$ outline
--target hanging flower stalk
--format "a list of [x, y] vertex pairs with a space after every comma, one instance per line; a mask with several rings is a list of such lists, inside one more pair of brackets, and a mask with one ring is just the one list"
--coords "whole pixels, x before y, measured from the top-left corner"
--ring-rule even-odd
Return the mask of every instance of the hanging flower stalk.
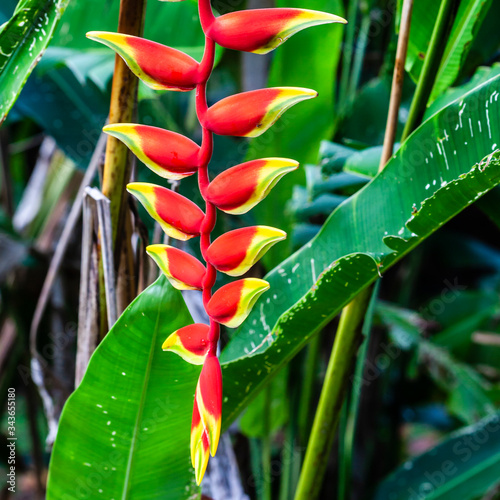
[[210, 325], [200, 324], [188, 325], [171, 334], [164, 342], [163, 349], [175, 352], [188, 362], [202, 367], [195, 394], [191, 433], [191, 456], [197, 483], [201, 482], [208, 463], [209, 453], [214, 456], [217, 449], [221, 425], [222, 395], [222, 377], [217, 351], [221, 324], [234, 329], [245, 320], [257, 300], [270, 286], [265, 280], [251, 278], [240, 279], [222, 287], [212, 294], [218, 271], [236, 277], [243, 275], [260, 259], [271, 246], [287, 236], [282, 230], [264, 226], [249, 227], [227, 232], [211, 243], [211, 236], [216, 220], [216, 209], [232, 214], [243, 214], [260, 202], [284, 175], [298, 168], [298, 162], [282, 158], [268, 158], [247, 162], [228, 169], [210, 182], [208, 168], [213, 150], [213, 134], [247, 137], [259, 136], [272, 126], [282, 113], [294, 104], [317, 95], [314, 90], [292, 87], [267, 88], [238, 94], [226, 98], [208, 107], [206, 95], [206, 87], [214, 66], [215, 43], [230, 49], [264, 54], [274, 49], [299, 30], [315, 25], [346, 20], [331, 14], [309, 10], [285, 8], [261, 9], [231, 13], [215, 18], [209, 0], [199, 0], [199, 15], [205, 38], [205, 51], [200, 63], [181, 51], [141, 38], [116, 33], [92, 32], [87, 36], [110, 47], [123, 58], [130, 68], [147, 85], [156, 90], [196, 91], [196, 112], [203, 131], [201, 147], [182, 135], [155, 127], [135, 124], [110, 124], [104, 128], [105, 132], [123, 141], [145, 165], [163, 178], [178, 180], [197, 173], [200, 191], [205, 203], [205, 212], [188, 199], [166, 188], [146, 183], [130, 183], [127, 188], [142, 204], [169, 237], [184, 241], [199, 236], [204, 264], [188, 253], [167, 245], [150, 245], [147, 250], [174, 287], [181, 290], [201, 290], [205, 309], [210, 319]]

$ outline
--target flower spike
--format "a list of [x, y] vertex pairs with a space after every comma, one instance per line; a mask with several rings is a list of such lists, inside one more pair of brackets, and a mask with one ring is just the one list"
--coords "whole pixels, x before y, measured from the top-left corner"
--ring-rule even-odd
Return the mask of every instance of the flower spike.
[[184, 327], [171, 334], [162, 345], [162, 349], [166, 351], [169, 350], [176, 353], [189, 363], [196, 365], [203, 365], [209, 349], [209, 343], [208, 338], [209, 326], [202, 324], [193, 324]]
[[269, 289], [269, 284], [264, 280], [253, 278], [247, 278], [225, 285], [216, 291], [208, 303], [206, 309], [209, 316], [219, 323], [231, 328], [235, 328], [241, 325], [248, 315], [256, 302], [262, 293]]
[[269, 129], [285, 111], [298, 102], [316, 97], [318, 93], [309, 89], [294, 87], [276, 87], [245, 92], [227, 97], [210, 107], [201, 119], [202, 125], [216, 134], [243, 137], [255, 137], [259, 136]]
[[263, 226], [257, 226], [233, 230], [222, 235], [212, 243], [207, 252], [207, 259], [216, 269], [230, 276], [240, 276], [247, 272], [274, 244], [286, 238], [286, 232], [271, 227]]
[[123, 58], [130, 70], [147, 85], [154, 90], [164, 90], [187, 91], [193, 90], [199, 82], [199, 63], [188, 55], [180, 51], [146, 39], [125, 34], [93, 31], [85, 35], [90, 39], [104, 44], [112, 49]]
[[172, 180], [178, 180], [196, 173], [198, 169], [200, 147], [185, 136], [156, 127], [141, 125], [120, 123], [104, 126], [103, 131], [115, 137], [121, 141], [147, 166], [154, 172], [160, 176]]
[[246, 213], [266, 197], [270, 191], [284, 175], [298, 168], [299, 164], [294, 160], [279, 158], [267, 158], [265, 159], [255, 160], [238, 165], [227, 170], [218, 175], [210, 184], [207, 191], [207, 199], [221, 210], [229, 214], [238, 215]]
[[272, 8], [270, 9], [256, 9], [233, 12], [219, 17], [215, 20], [207, 31], [207, 35], [220, 45], [229, 49], [265, 54], [276, 48], [297, 32], [311, 26], [328, 23], [346, 23], [345, 19], [328, 13], [304, 9], [286, 8]]
[[168, 279], [174, 288], [181, 290], [202, 290], [202, 282], [206, 272], [205, 266], [196, 258], [183, 251], [168, 245], [155, 244], [157, 245], [151, 245], [146, 248], [147, 253], [152, 257]]
[[183, 196], [169, 189], [156, 185], [145, 183], [128, 183], [127, 188], [128, 192], [135, 196], [143, 205], [151, 216], [157, 221], [168, 236], [180, 240], [185, 241], [200, 234], [201, 225], [204, 218], [204, 214], [198, 206]]
[[216, 452], [220, 435], [222, 406], [222, 375], [219, 360], [215, 355], [209, 355], [205, 361], [199, 378], [196, 393], [196, 399], [200, 416], [208, 435], [211, 456], [214, 456]]
[[154, 89], [185, 91], [196, 89], [195, 108], [202, 129], [200, 146], [183, 135], [151, 126], [123, 123], [107, 125], [104, 131], [120, 140], [149, 168], [162, 177], [177, 180], [197, 173], [199, 187], [205, 206], [205, 213], [193, 202], [169, 189], [152, 184], [135, 182], [126, 186], [169, 236], [183, 241], [200, 235], [201, 261], [184, 251], [167, 245], [151, 245], [146, 249], [174, 287], [183, 290], [202, 289], [204, 307], [211, 324], [189, 324], [171, 333], [162, 345], [163, 350], [173, 352], [191, 364], [202, 366], [194, 397], [191, 432], [190, 449], [197, 484], [201, 484], [210, 456], [216, 454], [221, 430], [222, 392], [222, 375], [217, 353], [220, 336], [220, 324], [236, 329], [246, 319], [258, 299], [270, 287], [266, 281], [254, 278], [241, 279], [223, 286], [212, 295], [212, 290], [219, 271], [231, 276], [242, 276], [276, 243], [286, 238], [286, 232], [267, 226], [255, 226], [233, 230], [212, 241], [218, 209], [230, 214], [244, 214], [264, 199], [281, 178], [300, 166], [296, 161], [284, 158], [267, 158], [250, 161], [227, 169], [210, 182], [208, 167], [213, 151], [213, 134], [243, 137], [257, 137], [269, 129], [286, 110], [300, 101], [316, 97], [316, 91], [298, 87], [280, 87], [250, 91], [227, 97], [208, 108], [206, 90], [215, 63], [215, 43], [227, 48], [257, 53], [268, 53], [300, 30], [314, 25], [346, 21], [338, 16], [311, 10], [290, 8], [262, 9], [234, 12], [215, 18], [210, 0], [198, 0], [199, 17], [205, 40], [203, 56], [200, 63], [181, 51], [147, 40], [123, 34], [91, 31], [87, 36], [113, 49], [145, 84]]

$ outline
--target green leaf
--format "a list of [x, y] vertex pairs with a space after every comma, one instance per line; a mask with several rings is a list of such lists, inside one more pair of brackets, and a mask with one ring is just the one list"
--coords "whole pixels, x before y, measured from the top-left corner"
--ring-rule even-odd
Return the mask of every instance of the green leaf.
[[434, 500], [474, 500], [481, 497], [493, 485], [497, 483], [500, 475], [500, 413], [482, 420], [476, 424], [457, 431], [436, 447], [414, 459], [409, 460], [380, 484], [372, 500], [415, 500], [419, 499]]
[[431, 95], [430, 100], [431, 101], [438, 97], [441, 93], [455, 82], [473, 41], [492, 4], [492, 0], [469, 0], [461, 3], [450, 35], [447, 44]]
[[157, 498], [177, 500], [198, 498], [199, 491], [195, 483], [189, 452], [190, 426], [194, 392], [200, 369], [187, 363], [174, 354], [163, 352], [160, 346], [170, 333], [192, 321], [181, 295], [162, 277], [138, 297], [127, 309], [99, 346], [92, 357], [83, 381], [64, 406], [50, 465], [47, 498], [53, 500], [92, 498], [147, 500]]
[[455, 100], [459, 99], [468, 92], [472, 90], [481, 84], [500, 74], [500, 64], [496, 63], [489, 67], [479, 67], [471, 79], [466, 83], [462, 85], [448, 89], [431, 104], [427, 109], [425, 113], [425, 118], [427, 119], [441, 109]]
[[[310, 88], [318, 91], [319, 97], [294, 107], [281, 117], [279, 122], [268, 132], [250, 142], [248, 159], [271, 157], [285, 157], [292, 158], [303, 164], [317, 162], [320, 141], [329, 138], [333, 130], [332, 118], [336, 68], [339, 60], [344, 25], [326, 25], [313, 27], [295, 35], [274, 53], [268, 86], [294, 86]], [[276, 225], [276, 213], [283, 214], [286, 205], [292, 195], [293, 185], [304, 183], [304, 172], [300, 170], [286, 176], [264, 201], [258, 205], [254, 211], [256, 220], [261, 224]], [[271, 269], [290, 254], [290, 242], [284, 242], [270, 249], [262, 261]], [[341, 0], [310, 0], [307, 4], [307, 8], [343, 16], [343, 8]], [[278, 0], [276, 7], [305, 7], [302, 0]], [[291, 225], [291, 213], [286, 213], [280, 219], [280, 228], [289, 232]]]
[[48, 44], [69, 0], [21, 0], [17, 6], [13, 16], [2, 28], [0, 35], [0, 124], [3, 122], [20, 93], [26, 81], [42, 55]]
[[[461, 2], [444, 52], [442, 61], [431, 97], [431, 101], [438, 97], [441, 93], [454, 83], [473, 43], [476, 35], [483, 22], [492, 3], [492, 0], [472, 0]], [[420, 0], [414, 4], [412, 16], [412, 24], [405, 67], [414, 81], [418, 81], [423, 64], [428, 48], [435, 22], [441, 2], [432, 0]]]
[[[495, 99], [500, 89], [500, 77], [496, 77], [447, 107], [420, 126], [401, 147], [382, 172], [369, 184], [335, 210], [316, 237], [266, 276], [272, 289], [258, 303], [244, 324], [236, 333], [222, 354], [226, 401], [224, 411], [224, 426], [232, 421], [256, 394], [263, 383], [294, 356], [342, 307], [383, 272], [451, 218], [500, 182], [500, 158], [496, 143], [500, 134], [500, 103]], [[469, 118], [473, 124], [473, 139], [469, 126]]]

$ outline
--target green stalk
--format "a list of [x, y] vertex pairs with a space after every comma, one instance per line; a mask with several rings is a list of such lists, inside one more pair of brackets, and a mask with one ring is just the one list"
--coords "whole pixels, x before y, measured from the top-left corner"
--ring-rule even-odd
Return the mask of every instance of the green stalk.
[[360, 401], [362, 388], [363, 374], [370, 342], [370, 334], [372, 327], [374, 312], [380, 286], [380, 281], [377, 281], [373, 287], [373, 291], [363, 325], [362, 332], [364, 340], [357, 358], [351, 395], [350, 403], [348, 409], [346, 421], [345, 431], [343, 439], [343, 453], [339, 457], [339, 495], [338, 500], [347, 500], [351, 491], [352, 484], [352, 465], [354, 449], [354, 442], [359, 410]]
[[[367, 310], [369, 297], [373, 288], [369, 286], [359, 294], [343, 309], [327, 371], [306, 454], [296, 494], [295, 500], [315, 500], [319, 492], [337, 427], [345, 393], [349, 384], [349, 376], [354, 365], [357, 349], [362, 339], [361, 327]], [[392, 87], [387, 129], [384, 140], [384, 155], [381, 160], [379, 171], [383, 169], [393, 151], [397, 112], [399, 108], [403, 80], [402, 76], [408, 43], [413, 0], [404, 0]]]
[[271, 471], [271, 421], [270, 423], [271, 413], [272, 394], [271, 383], [264, 390], [265, 399], [263, 420], [264, 428], [264, 436], [262, 440], [262, 461], [263, 483], [262, 500], [271, 500], [272, 496], [271, 491], [272, 482]]
[[456, 0], [442, 0], [427, 52], [410, 109], [408, 119], [402, 135], [401, 143], [414, 131], [421, 122], [434, 84], [445, 49], [449, 29], [453, 23], [453, 18], [452, 13]]
[[317, 364], [322, 337], [321, 333], [314, 337], [307, 347], [304, 362], [304, 373], [300, 396], [300, 400], [298, 410], [298, 418], [299, 440], [301, 446], [304, 446], [309, 436], [311, 421], [311, 408], [313, 399], [314, 387], [317, 371]]
[[[130, 238], [131, 230], [130, 214], [127, 210], [127, 200], [126, 185], [129, 181], [131, 171], [132, 157], [126, 145], [114, 137], [109, 137], [107, 142], [105, 159], [102, 176], [102, 192], [110, 201], [111, 223], [113, 239], [112, 243], [118, 280], [118, 295], [117, 300], [121, 310], [132, 301], [136, 294], [134, 265]], [[116, 55], [112, 85], [109, 118], [109, 123], [132, 123], [136, 105], [138, 80], [128, 68], [122, 58]], [[120, 0], [120, 7], [118, 25], [118, 32], [136, 36], [142, 36], [146, 6], [146, 0]], [[107, 331], [112, 325], [107, 325], [106, 316], [106, 306], [102, 262], [100, 261], [99, 266], [100, 326], [100, 337], [103, 338]]]
[[350, 303], [343, 310], [328, 366], [317, 410], [296, 493], [295, 500], [312, 500], [318, 497], [327, 463], [330, 451], [334, 440], [344, 396], [350, 382], [349, 376], [352, 370], [361, 338], [361, 327], [370, 295], [371, 286], [364, 290]]

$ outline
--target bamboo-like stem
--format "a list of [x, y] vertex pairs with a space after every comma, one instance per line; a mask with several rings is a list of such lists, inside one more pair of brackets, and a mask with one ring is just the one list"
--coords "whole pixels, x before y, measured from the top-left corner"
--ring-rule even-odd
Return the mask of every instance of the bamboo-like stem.
[[355, 435], [358, 417], [361, 393], [363, 386], [363, 375], [371, 337], [370, 334], [372, 326], [374, 311], [380, 285], [380, 279], [373, 286], [373, 290], [361, 332], [363, 337], [363, 342], [357, 358], [351, 392], [351, 398], [347, 409], [346, 422], [343, 439], [343, 455], [340, 459], [339, 475], [341, 476], [340, 480], [343, 485], [343, 490], [339, 489], [339, 496], [338, 500], [346, 500], [351, 496], [353, 454]]
[[[126, 192], [125, 188], [130, 176], [131, 166], [131, 156], [126, 145], [111, 135], [107, 140], [105, 161], [103, 170], [102, 187], [102, 192], [111, 202], [111, 212], [113, 236], [113, 246], [115, 249], [120, 241], [121, 230], [123, 226]], [[130, 123], [133, 118], [137, 94], [138, 80], [128, 68], [121, 56], [116, 55], [114, 73], [112, 85], [109, 118], [109, 123]], [[145, 10], [145, 0], [120, 0], [120, 6], [118, 32], [130, 35], [142, 36]]]
[[[112, 244], [117, 266], [117, 274], [126, 285], [121, 287], [119, 303], [125, 305], [131, 302], [135, 296], [136, 290], [132, 256], [131, 240], [126, 238], [127, 232], [122, 229], [128, 226], [124, 217], [130, 217], [130, 213], [126, 209], [127, 205], [126, 186], [130, 177], [132, 161], [132, 157], [126, 145], [114, 137], [109, 137], [106, 146], [106, 153], [102, 176], [102, 192], [110, 201], [110, 206], [112, 230]], [[111, 95], [109, 118], [109, 123], [129, 123], [133, 121], [137, 96], [138, 80], [128, 68], [122, 58], [116, 55]], [[118, 32], [130, 35], [141, 36], [143, 30], [146, 0], [120, 0], [120, 7], [118, 27]], [[100, 336], [103, 337], [109, 326], [106, 321], [106, 308], [102, 266], [100, 261]]]
[[262, 441], [262, 460], [263, 482], [262, 500], [271, 500], [272, 496], [271, 487], [272, 483], [271, 470], [271, 460], [272, 456], [271, 451], [271, 414], [272, 392], [272, 387], [270, 383], [264, 390], [264, 396], [265, 398], [263, 420], [264, 434]]
[[403, 89], [404, 71], [406, 57], [409, 39], [409, 35], [413, 5], [413, 0], [404, 3], [400, 26], [400, 32], [399, 36], [394, 70], [393, 75], [391, 94], [385, 134], [382, 154], [379, 166], [379, 172], [381, 172], [389, 160], [393, 153], [394, 146], [398, 122], [398, 118]]
[[[327, 371], [308, 446], [296, 494], [294, 500], [315, 500], [319, 493], [322, 483], [327, 461], [333, 442], [345, 393], [349, 383], [349, 376], [353, 368], [358, 347], [362, 340], [362, 333], [361, 329], [368, 305], [368, 300], [372, 293], [371, 285], [355, 297], [352, 302], [343, 309]], [[410, 29], [413, 0], [404, 0], [403, 9], [391, 95], [390, 114], [388, 118], [388, 124], [391, 128], [386, 129], [384, 144], [385, 157], [383, 156], [379, 170], [383, 169], [393, 150], [396, 126], [403, 81], [401, 70], [404, 66], [407, 50]]]
[[363, 291], [349, 304], [343, 310], [327, 370], [305, 457], [301, 475], [295, 496], [295, 500], [312, 500], [317, 498], [322, 485], [322, 480], [328, 462], [328, 458], [333, 443], [345, 393], [349, 383], [349, 376], [354, 365], [355, 357], [361, 339], [358, 333], [364, 317], [371, 291], [371, 286]]
[[446, 39], [448, 32], [453, 20], [452, 9], [457, 0], [442, 0], [427, 52], [419, 78], [416, 90], [411, 105], [407, 122], [402, 135], [403, 142], [417, 127], [421, 123], [439, 68], [446, 45]]

